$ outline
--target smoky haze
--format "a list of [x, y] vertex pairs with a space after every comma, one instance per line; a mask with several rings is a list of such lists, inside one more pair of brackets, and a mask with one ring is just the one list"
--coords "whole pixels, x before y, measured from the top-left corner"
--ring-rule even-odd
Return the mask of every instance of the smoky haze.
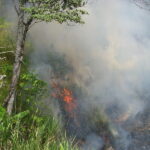
[[[94, 106], [104, 110], [110, 120], [117, 120], [122, 114], [126, 114], [124, 120], [129, 118], [134, 119], [136, 115], [144, 111], [150, 104], [149, 100], [150, 76], [150, 29], [149, 31], [150, 23], [150, 13], [140, 9], [129, 0], [99, 0], [89, 2], [85, 9], [88, 11], [89, 15], [83, 17], [85, 24], [81, 25], [77, 25], [73, 24], [69, 25], [60, 25], [56, 23], [41, 23], [34, 26], [30, 32], [30, 36], [33, 42], [35, 51], [31, 54], [31, 68], [34, 68], [41, 78], [48, 82], [51, 78], [52, 74], [51, 69], [51, 65], [48, 61], [48, 52], [54, 51], [65, 57], [66, 62], [73, 68], [73, 71], [69, 73], [68, 78], [88, 93], [80, 102], [80, 106], [89, 114]], [[121, 150], [128, 149], [129, 142], [128, 133], [121, 128], [122, 140], [125, 145]], [[93, 136], [86, 139], [96, 138], [97, 136], [91, 133]], [[102, 140], [99, 136], [97, 140]], [[92, 146], [97, 150], [96, 146]]]
[[[92, 97], [98, 97], [95, 99], [88, 101], [88, 103], [96, 104], [103, 103], [106, 107], [110, 104], [115, 103], [124, 109], [121, 110], [128, 111], [134, 115], [141, 111], [146, 103], [149, 101], [144, 97], [149, 97], [148, 90], [150, 83], [149, 77], [150, 73], [149, 67], [150, 63], [149, 57], [150, 55], [149, 47], [150, 49], [149, 39], [150, 33], [149, 29], [150, 21], [150, 15], [145, 11], [138, 8], [132, 3], [128, 1], [118, 0], [114, 0], [108, 1], [100, 0], [94, 2], [87, 6], [89, 14], [88, 16], [84, 17], [85, 23], [84, 25], [73, 25], [69, 26], [63, 25], [59, 25], [55, 23], [49, 24], [42, 23], [37, 25], [33, 28], [30, 36], [32, 37], [36, 51], [31, 56], [33, 64], [37, 64], [37, 68], [40, 68], [40, 62], [42, 66], [46, 65], [49, 69], [50, 64], [46, 64], [48, 58], [43, 53], [54, 50], [61, 55], [65, 55], [66, 61], [73, 66], [74, 70], [72, 79], [78, 84], [86, 88]], [[89, 84], [87, 85], [87, 80]]]

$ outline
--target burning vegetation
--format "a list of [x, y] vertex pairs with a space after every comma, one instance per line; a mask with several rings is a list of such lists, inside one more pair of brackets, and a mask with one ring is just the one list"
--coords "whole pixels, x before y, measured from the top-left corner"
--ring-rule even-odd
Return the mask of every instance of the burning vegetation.
[[[49, 25], [42, 26], [46, 29], [47, 41], [54, 43], [50, 48], [45, 39], [44, 39], [42, 44], [41, 38], [38, 39], [39, 43], [35, 47], [42, 47], [42, 50], [36, 51], [32, 58], [37, 58], [33, 67], [42, 70], [39, 74], [46, 74], [46, 82], [50, 84], [51, 97], [49, 99], [50, 102], [57, 102], [56, 111], [62, 118], [62, 123], [67, 131], [67, 136], [76, 137], [76, 141], [82, 149], [87, 150], [93, 147], [94, 150], [108, 149], [121, 150], [150, 150], [149, 137], [149, 128], [150, 118], [148, 108], [145, 109], [145, 104], [149, 107], [150, 105], [149, 101], [150, 97], [149, 90], [150, 85], [149, 78], [150, 74], [149, 67], [149, 45], [145, 42], [149, 41], [149, 37], [147, 33], [149, 33], [148, 18], [147, 14], [138, 10], [138, 8], [130, 5], [129, 1], [118, 0], [116, 1], [95, 1], [89, 8], [92, 14], [87, 21], [88, 22], [85, 27], [74, 28], [72, 32], [69, 27], [60, 27], [55, 24], [51, 26], [53, 30], [49, 30]], [[48, 75], [44, 67], [50, 66], [50, 72]], [[41, 26], [38, 27], [38, 31], [41, 30]]]
[[[101, 149], [103, 147], [104, 150], [110, 148], [114, 149], [111, 146], [112, 139], [112, 135], [109, 129], [108, 125], [108, 121], [101, 113], [97, 113], [100, 111], [98, 109], [94, 108], [93, 109], [91, 112], [91, 114], [85, 115], [80, 106], [79, 105], [78, 99], [74, 97], [73, 91], [68, 88], [64, 87], [58, 83], [57, 82], [53, 82], [51, 83], [52, 91], [51, 96], [54, 100], [58, 100], [62, 114], [61, 115], [63, 116], [64, 120], [65, 123], [66, 121], [65, 127], [68, 134], [68, 136], [75, 136], [76, 138], [75, 140], [78, 146], [83, 149], [87, 149], [87, 146], [85, 146], [87, 141], [87, 137], [91, 138], [90, 137], [90, 134], [95, 137], [98, 137], [101, 143], [100, 145]], [[92, 148], [90, 144], [88, 148], [90, 150], [91, 150], [90, 147]], [[102, 140], [101, 138], [102, 136]]]
[[[64, 127], [66, 130], [68, 136], [75, 137], [75, 143], [80, 148], [84, 150], [92, 150], [93, 146], [95, 149], [93, 150], [137, 150], [137, 142], [143, 135], [148, 136], [148, 134], [144, 133], [149, 131], [148, 126], [144, 127], [144, 125], [137, 126], [139, 128], [134, 128], [135, 126], [131, 116], [132, 116], [130, 111], [120, 111], [117, 107], [112, 105], [109, 107], [103, 108], [103, 104], [101, 107], [95, 105], [91, 105], [90, 110], [90, 114], [85, 102], [84, 97], [88, 97], [89, 92], [85, 91], [80, 87], [70, 78], [65, 77], [73, 71], [71, 66], [66, 66], [65, 59], [59, 63], [53, 57], [53, 65], [58, 67], [53, 69], [53, 78], [50, 80], [51, 94], [53, 101], [57, 101], [59, 105], [61, 115], [63, 119]], [[132, 142], [128, 143], [132, 138]], [[55, 60], [57, 64], [55, 65]], [[61, 73], [58, 72], [61, 71]], [[148, 143], [145, 144], [148, 145]]]
[[[18, 71], [14, 73], [14, 77], [22, 73], [21, 77], [17, 76], [12, 85], [10, 94], [6, 102], [9, 114], [12, 114], [12, 103], [9, 103], [10, 100], [14, 101], [16, 96], [15, 112], [21, 111], [22, 104], [33, 112], [33, 103], [40, 100], [48, 105], [48, 118], [50, 110], [59, 115], [55, 118], [61, 122], [62, 129], [67, 133], [67, 137], [75, 138], [73, 145], [77, 145], [79, 149], [84, 150], [150, 150], [150, 100], [149, 90], [150, 84], [149, 78], [150, 74], [149, 47], [149, 16], [127, 1], [120, 0], [110, 1], [95, 1], [88, 6], [89, 12], [93, 15], [89, 15], [86, 19], [86, 25], [70, 29], [70, 27], [63, 25], [61, 27], [55, 23], [50, 25], [46, 24], [40, 24], [31, 31], [29, 37], [35, 47], [36, 50], [28, 53], [14, 53], [19, 61], [16, 61], [16, 67]], [[8, 46], [7, 39], [3, 46], [3, 37], [1, 37], [1, 55], [2, 69], [0, 79], [0, 86], [3, 100], [7, 93], [8, 85], [10, 81], [10, 77], [12, 70], [12, 62], [14, 55], [10, 57], [2, 57], [7, 53], [11, 55], [10, 51], [6, 51]], [[45, 17], [41, 14], [42, 20], [56, 18], [56, 20], [60, 19], [60, 24], [64, 20], [69, 19], [73, 21], [80, 22], [79, 14], [82, 14], [87, 13], [79, 10], [78, 14], [73, 11], [75, 0], [72, 0], [72, 7], [69, 0], [66, 6], [66, 13], [63, 15], [61, 14], [63, 9], [57, 6], [57, 2], [62, 6], [62, 1], [56, 1], [56, 10], [60, 9], [57, 15], [53, 15], [50, 17]], [[55, 129], [55, 121], [53, 126], [45, 123], [45, 132], [37, 134], [37, 130], [42, 131], [44, 126], [40, 123], [41, 118], [34, 117], [33, 119], [31, 114], [31, 120], [39, 121], [40, 129], [35, 127], [35, 134], [37, 138], [37, 143], [45, 145], [45, 136], [48, 132], [47, 141], [51, 143], [52, 139], [56, 145], [58, 150], [56, 141], [59, 137], [58, 133], [51, 134], [53, 129]], [[5, 124], [10, 120], [11, 127], [8, 123], [8, 130], [10, 126], [11, 128], [7, 138], [11, 140], [15, 139], [13, 135], [14, 124], [12, 123], [11, 119], [5, 120], [5, 116], [2, 115], [4, 122], [0, 128], [5, 134]], [[21, 60], [23, 56], [22, 54], [27, 54], [31, 58], [26, 57], [25, 62], [29, 68], [37, 73], [37, 78], [26, 70], [26, 65], [21, 65], [24, 67], [20, 73]], [[25, 125], [21, 126], [24, 128], [18, 130], [16, 136], [21, 135], [26, 127], [30, 127], [25, 134], [25, 146], [29, 135], [26, 135], [32, 131], [32, 127], [26, 120]], [[26, 13], [34, 13], [28, 23], [23, 23], [20, 27], [29, 25], [32, 20], [39, 15], [34, 14], [36, 12], [29, 10], [28, 5], [23, 5], [28, 8], [20, 9]], [[24, 51], [24, 46], [25, 34], [23, 34], [22, 42], [19, 46], [19, 50]], [[47, 113], [45, 106], [40, 106], [36, 104], [42, 111], [42, 115]], [[46, 3], [51, 3], [51, 0], [48, 0], [40, 9], [47, 5], [45, 15], [48, 15], [47, 11], [49, 7]], [[10, 40], [10, 50], [14, 50], [12, 43], [13, 36]], [[143, 4], [142, 9], [146, 8], [142, 0], [136, 1]], [[48, 97], [45, 96], [43, 91], [48, 90]], [[30, 67], [28, 65], [28, 59], [31, 59]], [[1, 24], [1, 31], [6, 24]], [[69, 18], [67, 6], [71, 13]], [[29, 20], [23, 15], [21, 15], [26, 21]], [[3, 142], [0, 142], [0, 150], [3, 145]], [[6, 113], [0, 106], [1, 112]], [[9, 140], [5, 144], [11, 145]], [[24, 4], [30, 2], [24, 0]], [[45, 82], [48, 83], [48, 89], [46, 86]], [[44, 38], [40, 35], [45, 34]], [[40, 143], [39, 138], [42, 134]], [[18, 139], [21, 145], [23, 143]], [[37, 0], [32, 3], [39, 2]], [[0, 19], [0, 23], [4, 21]], [[6, 65], [2, 64], [6, 61]], [[53, 127], [49, 130], [49, 126]], [[60, 148], [63, 149], [61, 143]], [[38, 11], [41, 13], [44, 11]], [[15, 124], [18, 126], [18, 122]]]
[[56, 83], [52, 83], [53, 90], [54, 90], [52, 94], [52, 97], [58, 99], [63, 103], [65, 111], [69, 114], [70, 117], [75, 119], [76, 118], [75, 111], [77, 107], [76, 101], [73, 95], [72, 91], [67, 88], [61, 87], [57, 84]]

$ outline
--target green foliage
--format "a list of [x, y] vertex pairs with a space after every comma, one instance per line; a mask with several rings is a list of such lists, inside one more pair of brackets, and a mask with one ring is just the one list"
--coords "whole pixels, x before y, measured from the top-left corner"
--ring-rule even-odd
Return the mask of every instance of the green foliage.
[[11, 77], [12, 70], [13, 68], [12, 64], [7, 63], [3, 63], [3, 65], [1, 67], [1, 73], [6, 75], [10, 77]]
[[[66, 136], [51, 115], [47, 116], [42, 116], [39, 112], [36, 106], [40, 101], [46, 94], [47, 89], [47, 85], [42, 81], [38, 79], [35, 75], [27, 71], [26, 66], [24, 66], [22, 70], [20, 78], [17, 89], [17, 104], [15, 104], [15, 112], [21, 112], [14, 115], [10, 116], [6, 113], [6, 110], [0, 106], [0, 150], [21, 150], [19, 149], [27, 150], [33, 149], [40, 150], [73, 150], [77, 149], [73, 146], [73, 141], [68, 141]], [[21, 3], [22, 9], [27, 15], [25, 19], [31, 18], [30, 17], [36, 21], [38, 20], [43, 21], [50, 22], [54, 20], [60, 23], [66, 22], [70, 22], [83, 23], [81, 16], [82, 15], [87, 13], [80, 9], [84, 4], [83, 0], [68, 0], [64, 1], [58, 0], [17, 0]], [[0, 18], [0, 57], [5, 58], [6, 59], [0, 60], [0, 75], [6, 75], [6, 78], [4, 80], [4, 86], [0, 90], [0, 105], [8, 93], [8, 89], [10, 84], [12, 72], [14, 57], [13, 51], [15, 46], [14, 38], [10, 32], [10, 28], [11, 24], [7, 23], [4, 19]], [[63, 67], [60, 70], [60, 74], [66, 72], [63, 72]], [[61, 60], [57, 62], [61, 63]], [[28, 111], [22, 111], [26, 109]], [[58, 67], [55, 69], [59, 69]], [[57, 66], [57, 63], [55, 65]]]
[[4, 98], [5, 98], [8, 93], [8, 90], [11, 78], [12, 72], [12, 67], [14, 66], [12, 66], [14, 58], [13, 52], [14, 48], [14, 46], [11, 33], [10, 31], [10, 27], [11, 25], [2, 18], [0, 18], [0, 75], [4, 75], [6, 77], [2, 80], [0, 80], [0, 84], [3, 86], [0, 86], [0, 103], [2, 103]]
[[[0, 69], [0, 73], [2, 76], [6, 76], [1, 80], [0, 81], [0, 86], [1, 84], [0, 89], [0, 103], [3, 103], [3, 101], [5, 98], [7, 96], [10, 83], [11, 79], [12, 65], [13, 64], [4, 64], [8, 62], [6, 62], [2, 65], [4, 66], [0, 66], [1, 70]], [[2, 74], [3, 73], [5, 74]]]
[[[40, 101], [45, 95], [46, 97], [47, 91], [47, 86], [45, 82], [41, 80], [40, 80], [32, 73], [25, 71], [27, 72], [22, 73], [20, 77], [19, 86], [18, 84], [17, 96], [18, 102], [17, 109], [18, 107], [20, 112], [23, 109], [29, 109], [29, 108], [34, 110], [36, 105], [37, 105], [38, 102], [42, 102]], [[20, 100], [21, 98], [21, 102]]]
[[68, 141], [65, 135], [61, 131], [59, 127], [57, 122], [54, 120], [52, 116], [47, 117], [38, 115], [38, 113], [34, 114], [28, 111], [28, 110], [12, 116], [9, 116], [6, 112], [4, 108], [0, 107], [0, 149], [9, 150], [35, 150], [33, 149], [40, 150], [73, 150], [77, 149], [73, 146], [73, 141]]
[[5, 141], [9, 140], [11, 138], [10, 136], [12, 133], [13, 129], [14, 129], [19, 125], [23, 118], [29, 114], [29, 111], [22, 112], [19, 114], [12, 116], [8, 116], [8, 115], [5, 110], [4, 108], [0, 107], [0, 140], [1, 146], [0, 144], [0, 149], [2, 148], [2, 144], [6, 142]]
[[23, 9], [26, 13], [30, 14], [33, 19], [43, 21], [50, 22], [54, 20], [60, 23], [67, 22], [83, 23], [81, 16], [85, 14], [87, 14], [87, 12], [81, 9], [78, 8], [83, 7], [81, 6], [85, 5], [85, 0], [29, 0], [27, 1], [23, 1], [22, 6], [22, 11]]
[[13, 44], [13, 40], [11, 35], [10, 28], [11, 24], [7, 22], [6, 22], [4, 18], [0, 18], [0, 51], [8, 51], [12, 49], [14, 45]]

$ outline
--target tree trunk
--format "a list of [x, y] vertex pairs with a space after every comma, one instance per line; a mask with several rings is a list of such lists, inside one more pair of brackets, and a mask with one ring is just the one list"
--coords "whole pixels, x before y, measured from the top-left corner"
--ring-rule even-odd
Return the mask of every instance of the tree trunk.
[[29, 26], [30, 25], [25, 25], [24, 22], [24, 12], [22, 12], [24, 11], [20, 12], [18, 21], [17, 38], [16, 47], [15, 56], [15, 60], [13, 69], [12, 82], [11, 80], [10, 90], [8, 95], [4, 102], [4, 105], [7, 109], [8, 114], [11, 114], [12, 112], [15, 99], [16, 95], [16, 91], [18, 82], [20, 76], [21, 64], [23, 60], [24, 52], [24, 48], [26, 36]]

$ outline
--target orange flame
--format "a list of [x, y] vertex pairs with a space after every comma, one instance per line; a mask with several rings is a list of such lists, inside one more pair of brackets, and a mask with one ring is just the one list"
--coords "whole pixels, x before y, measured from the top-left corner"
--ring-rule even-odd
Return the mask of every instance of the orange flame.
[[76, 103], [74, 98], [73, 95], [72, 91], [68, 90], [70, 89], [64, 88], [59, 87], [57, 83], [53, 83], [52, 86], [55, 90], [52, 94], [52, 97], [57, 98], [64, 101], [65, 103], [65, 109], [70, 115], [70, 116], [74, 118], [75, 116], [74, 110], [76, 109]]
[[67, 103], [71, 103], [73, 100], [72, 92], [65, 88], [63, 90], [64, 97], [64, 101]]
[[64, 88], [62, 92], [62, 96], [63, 100], [66, 104], [65, 107], [66, 111], [70, 113], [71, 117], [75, 117], [74, 109], [75, 110], [76, 109], [76, 105], [75, 100], [73, 97], [73, 96], [72, 92], [68, 89]]
[[79, 128], [80, 124], [78, 121], [78, 118], [76, 112], [77, 105], [76, 100], [73, 95], [72, 91], [66, 88], [63, 88], [60, 86], [55, 82], [52, 83], [53, 90], [52, 97], [56, 98], [57, 99], [62, 100], [64, 103], [64, 108], [65, 110], [69, 115], [71, 119], [72, 117], [75, 123]]

